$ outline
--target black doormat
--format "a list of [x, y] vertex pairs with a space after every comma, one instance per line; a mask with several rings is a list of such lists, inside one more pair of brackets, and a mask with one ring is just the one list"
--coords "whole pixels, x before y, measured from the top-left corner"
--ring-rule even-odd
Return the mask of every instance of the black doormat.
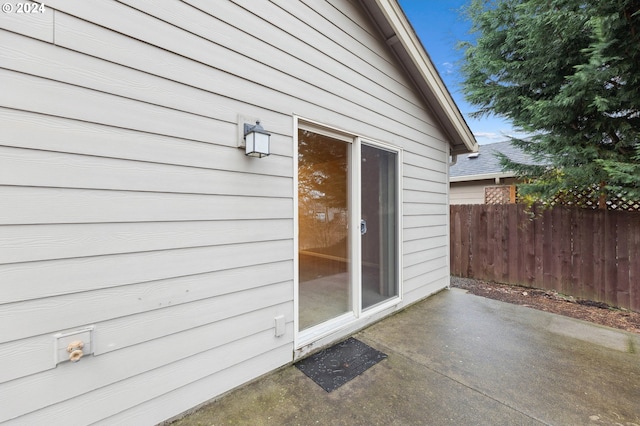
[[326, 391], [331, 392], [351, 380], [382, 360], [388, 357], [387, 355], [374, 349], [360, 341], [354, 338], [350, 338], [342, 342], [302, 360], [294, 365]]

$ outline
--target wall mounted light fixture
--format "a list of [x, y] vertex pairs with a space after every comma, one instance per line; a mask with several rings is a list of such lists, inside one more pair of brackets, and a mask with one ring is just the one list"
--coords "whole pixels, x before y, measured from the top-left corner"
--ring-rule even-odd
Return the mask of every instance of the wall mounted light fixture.
[[260, 125], [260, 121], [256, 121], [255, 125], [244, 123], [244, 130], [245, 154], [252, 157], [261, 158], [270, 155], [270, 138], [271, 134], [265, 131], [263, 127]]

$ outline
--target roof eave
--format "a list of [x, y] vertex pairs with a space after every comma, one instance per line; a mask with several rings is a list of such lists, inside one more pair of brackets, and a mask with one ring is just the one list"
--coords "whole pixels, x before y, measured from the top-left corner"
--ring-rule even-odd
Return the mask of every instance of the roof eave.
[[380, 30], [387, 43], [403, 65], [414, 82], [419, 92], [431, 108], [448, 136], [452, 155], [478, 151], [478, 145], [465, 120], [415, 32], [400, 6], [396, 0], [360, 0]]
[[516, 177], [515, 173], [511, 172], [496, 172], [494, 173], [489, 173], [473, 175], [453, 176], [450, 177], [450, 182], [465, 182], [470, 181], [489, 180], [493, 180], [496, 178], [511, 178]]

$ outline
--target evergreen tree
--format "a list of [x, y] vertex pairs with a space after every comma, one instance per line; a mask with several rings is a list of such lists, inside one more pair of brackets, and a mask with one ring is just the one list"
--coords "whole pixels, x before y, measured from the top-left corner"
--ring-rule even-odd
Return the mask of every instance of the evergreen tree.
[[640, 200], [640, 0], [474, 0], [466, 9], [476, 41], [461, 44], [464, 54], [462, 87], [467, 100], [477, 107], [476, 117], [491, 114], [508, 118], [518, 128], [534, 136], [525, 140], [511, 140], [541, 164], [536, 166], [519, 164], [502, 157], [503, 167], [528, 180], [520, 190], [538, 200], [548, 199], [563, 191], [592, 188], [601, 193], [623, 194], [626, 198]]

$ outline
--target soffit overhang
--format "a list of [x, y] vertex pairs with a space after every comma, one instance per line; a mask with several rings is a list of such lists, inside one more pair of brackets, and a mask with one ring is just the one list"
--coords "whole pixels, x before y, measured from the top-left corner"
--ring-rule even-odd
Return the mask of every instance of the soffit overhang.
[[380, 31], [387, 44], [403, 66], [414, 83], [416, 88], [436, 117], [449, 140], [452, 155], [477, 152], [478, 148], [477, 142], [460, 111], [403, 11], [396, 0], [359, 0]]

